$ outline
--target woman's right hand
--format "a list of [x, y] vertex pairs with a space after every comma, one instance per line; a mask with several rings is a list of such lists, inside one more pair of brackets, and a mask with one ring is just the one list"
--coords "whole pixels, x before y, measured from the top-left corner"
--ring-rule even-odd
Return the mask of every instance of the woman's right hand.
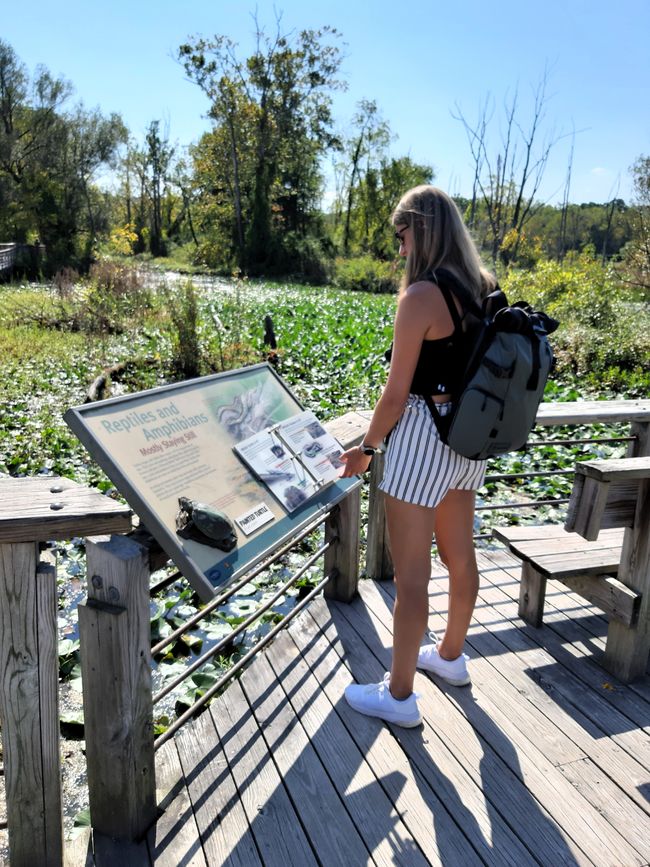
[[339, 478], [346, 478], [365, 473], [368, 469], [372, 459], [372, 455], [366, 455], [358, 445], [342, 453], [338, 458], [346, 464]]

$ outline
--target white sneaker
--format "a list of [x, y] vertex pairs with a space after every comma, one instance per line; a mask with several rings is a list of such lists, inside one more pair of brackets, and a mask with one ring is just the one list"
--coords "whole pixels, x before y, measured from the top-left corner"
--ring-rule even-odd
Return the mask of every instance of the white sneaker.
[[460, 686], [471, 684], [471, 679], [467, 667], [468, 656], [463, 653], [454, 660], [448, 660], [440, 656], [437, 646], [437, 637], [433, 632], [428, 636], [433, 639], [433, 643], [421, 647], [418, 657], [417, 667], [433, 673], [451, 685]]
[[349, 705], [355, 710], [366, 715], [376, 717], [406, 728], [418, 726], [422, 720], [417, 703], [417, 694], [413, 693], [404, 700], [398, 700], [393, 697], [389, 688], [390, 674], [386, 673], [381, 683], [365, 685], [351, 684], [345, 690], [345, 697]]

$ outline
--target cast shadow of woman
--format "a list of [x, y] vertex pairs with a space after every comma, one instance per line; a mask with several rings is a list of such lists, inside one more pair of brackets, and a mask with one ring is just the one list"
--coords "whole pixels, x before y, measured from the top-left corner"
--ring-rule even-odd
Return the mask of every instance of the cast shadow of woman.
[[[469, 689], [452, 688], [436, 683], [456, 703], [472, 726], [481, 745], [482, 755], [479, 764], [480, 786], [490, 824], [489, 841], [474, 817], [463, 802], [461, 793], [450, 783], [445, 790], [445, 805], [460, 824], [481, 859], [497, 864], [550, 864], [575, 867], [585, 859], [581, 852], [576, 856], [577, 847], [568, 840], [552, 818], [546, 813], [526, 786], [517, 751], [510, 739], [478, 703]], [[414, 778], [422, 780], [422, 767]]]

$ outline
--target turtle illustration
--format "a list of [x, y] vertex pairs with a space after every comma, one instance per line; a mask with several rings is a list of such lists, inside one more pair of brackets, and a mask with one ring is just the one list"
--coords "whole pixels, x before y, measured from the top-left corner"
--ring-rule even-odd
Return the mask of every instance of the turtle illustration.
[[236, 529], [232, 521], [222, 512], [209, 505], [192, 500], [186, 497], [179, 497], [179, 510], [176, 516], [176, 533], [183, 538], [193, 540], [227, 552], [232, 550], [237, 545]]

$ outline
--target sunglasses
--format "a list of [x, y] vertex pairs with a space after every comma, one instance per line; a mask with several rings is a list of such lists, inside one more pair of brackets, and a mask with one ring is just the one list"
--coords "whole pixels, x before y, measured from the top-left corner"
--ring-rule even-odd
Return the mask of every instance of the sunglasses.
[[394, 235], [395, 238], [399, 243], [401, 246], [404, 242], [404, 234], [408, 228], [409, 227], [404, 227], [406, 228], [400, 231], [402, 232], [395, 232]]

